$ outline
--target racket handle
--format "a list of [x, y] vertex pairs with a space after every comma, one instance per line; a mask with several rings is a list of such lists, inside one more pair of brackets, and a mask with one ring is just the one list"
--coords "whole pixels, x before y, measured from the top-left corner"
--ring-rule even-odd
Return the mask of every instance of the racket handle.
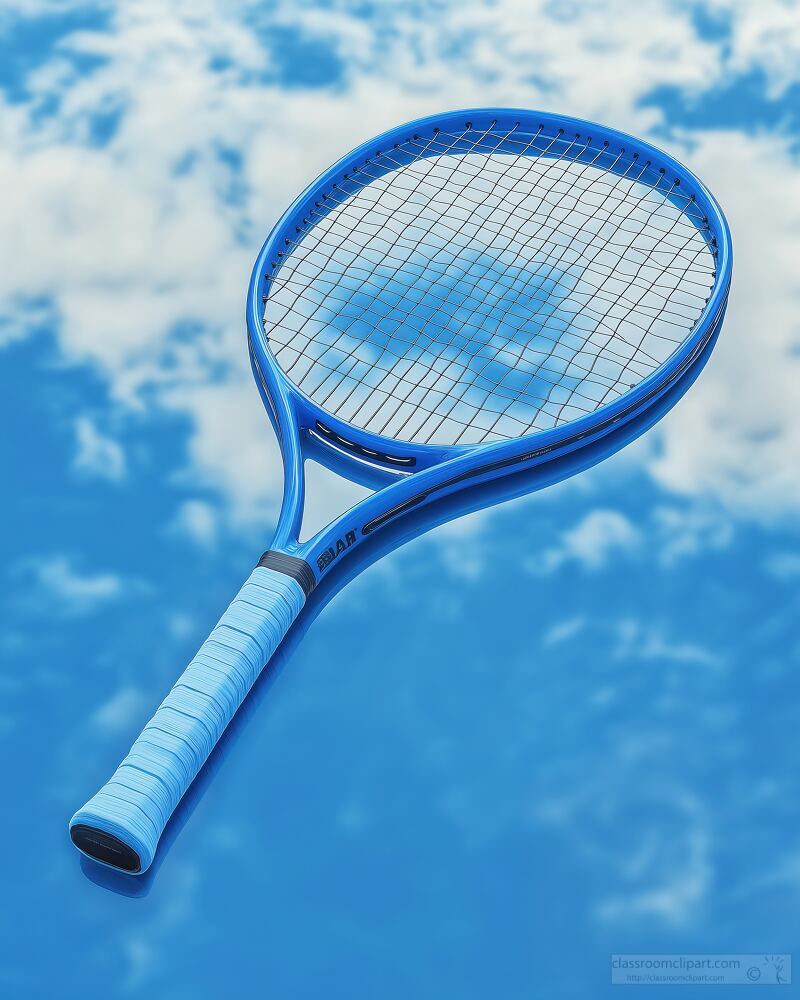
[[304, 590], [294, 578], [261, 566], [255, 569], [108, 782], [70, 821], [70, 835], [77, 848], [96, 860], [131, 873], [142, 873], [149, 867], [167, 821], [305, 602]]

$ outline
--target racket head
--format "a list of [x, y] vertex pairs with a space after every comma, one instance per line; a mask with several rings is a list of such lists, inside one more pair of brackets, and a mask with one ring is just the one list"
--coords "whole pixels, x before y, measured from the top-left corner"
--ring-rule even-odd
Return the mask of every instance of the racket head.
[[[705, 186], [675, 159], [647, 143], [612, 129], [569, 117], [522, 109], [469, 109], [432, 116], [395, 128], [351, 151], [308, 186], [283, 215], [264, 244], [254, 267], [248, 292], [247, 321], [252, 363], [261, 394], [280, 438], [296, 439], [296, 428], [305, 428], [316, 457], [362, 481], [386, 482], [463, 456], [481, 454], [481, 461], [490, 462], [500, 455], [537, 451], [544, 455], [576, 442], [592, 440], [653, 401], [703, 355], [703, 349], [719, 329], [730, 285], [732, 256], [729, 228], [720, 207]], [[575, 405], [561, 410], [566, 419], [554, 419], [552, 408], [543, 423], [519, 421], [513, 426], [522, 433], [433, 436], [400, 431], [379, 433], [378, 422], [344, 418], [341, 410], [320, 402], [331, 396], [291, 374], [292, 338], [306, 336], [308, 330], [296, 331], [308, 318], [309, 309], [296, 311], [300, 316], [283, 331], [270, 315], [277, 289], [305, 283], [302, 294], [311, 295], [311, 319], [325, 342], [325, 325], [335, 323], [329, 340], [350, 335], [335, 314], [336, 292], [342, 293], [348, 268], [346, 256], [331, 277], [329, 261], [314, 265], [313, 253], [307, 254], [300, 272], [292, 263], [322, 228], [328, 229], [318, 246], [330, 249], [332, 231], [340, 235], [342, 219], [352, 201], [371, 188], [385, 189], [410, 169], [431, 176], [448, 157], [461, 163], [527, 162], [528, 158], [547, 171], [554, 165], [566, 176], [566, 188], [588, 173], [608, 178], [609, 188], [626, 194], [643, 188], [655, 191], [669, 218], [679, 218], [692, 239], [700, 238], [711, 266], [702, 304], [695, 302], [676, 343], [661, 357], [636, 368], [628, 385], [618, 385], [608, 399], [591, 398], [582, 414]], [[369, 278], [363, 280], [366, 249], [363, 240], [355, 248], [360, 299], [384, 295]], [[575, 288], [554, 289], [547, 276], [537, 285], [536, 265], [526, 277], [542, 299], [566, 300]], [[453, 318], [437, 325], [439, 339], [457, 337], [458, 308]], [[562, 233], [555, 243], [545, 246], [544, 261], [571, 241]], [[613, 327], [624, 305], [615, 314], [606, 309], [600, 320]], [[539, 335], [529, 328], [513, 334], [512, 342]], [[467, 276], [473, 290], [487, 273]], [[567, 380], [567, 392], [581, 380], [579, 371]], [[345, 297], [341, 311], [352, 313], [352, 298]], [[511, 211], [531, 214], [522, 201]], [[666, 300], [684, 306], [677, 281], [678, 296]], [[389, 318], [395, 329], [402, 327], [388, 308]], [[582, 332], [587, 338], [596, 332], [589, 323]], [[547, 194], [547, 188], [537, 189], [534, 177], [534, 196]], [[554, 375], [564, 374], [565, 366], [559, 361]], [[499, 228], [486, 219], [490, 234]], [[613, 233], [614, 219], [604, 223]], [[570, 266], [580, 274], [580, 261]], [[586, 215], [591, 203], [579, 206]], [[638, 259], [632, 251], [626, 264]], [[288, 314], [283, 302], [278, 314]], [[354, 235], [345, 233], [343, 245]], [[489, 274], [489, 284], [500, 277]], [[360, 217], [369, 220], [369, 210]]]

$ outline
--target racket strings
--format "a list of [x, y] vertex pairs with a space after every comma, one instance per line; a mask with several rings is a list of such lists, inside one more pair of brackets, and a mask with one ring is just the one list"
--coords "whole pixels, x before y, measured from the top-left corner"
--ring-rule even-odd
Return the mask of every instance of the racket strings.
[[[365, 272], [368, 276], [362, 283], [361, 288], [368, 286], [375, 291], [373, 293], [376, 300], [383, 301], [388, 301], [383, 298], [381, 293], [391, 280], [391, 278], [387, 278], [385, 282], [381, 285], [370, 279], [371, 272]], [[625, 296], [621, 295], [615, 300], [609, 296], [603, 296], [600, 285], [594, 285], [590, 282], [584, 282], [598, 298], [613, 301], [623, 302], [627, 301]], [[589, 304], [592, 298], [589, 294], [583, 293], [587, 295], [587, 301], [584, 305], [581, 310], [596, 316], [598, 322], [602, 324], [603, 314], [593, 312]], [[351, 300], [345, 297], [337, 296], [331, 291], [329, 298], [346, 305]], [[445, 300], [437, 296], [441, 304], [442, 311], [449, 316], [455, 315], [446, 309]], [[645, 291], [657, 288], [658, 283], [646, 285], [638, 285]], [[303, 282], [293, 282], [301, 292], [305, 287]], [[434, 281], [428, 288], [428, 294], [434, 294], [432, 290], [438, 282]], [[459, 277], [464, 278], [468, 273], [466, 269], [462, 269]], [[413, 341], [407, 341], [402, 338], [398, 338], [401, 342], [413, 345]], [[364, 307], [361, 311], [360, 315], [355, 318], [360, 318], [368, 307]], [[292, 278], [283, 278], [286, 282], [292, 284]], [[682, 328], [685, 324], [683, 322], [673, 324]], [[601, 272], [605, 278], [609, 275], [609, 271]], [[387, 259], [395, 259], [392, 254], [387, 254]], [[676, 313], [683, 320], [689, 317]], [[498, 285], [504, 283], [502, 278], [498, 278]], [[637, 285], [637, 281], [632, 278], [631, 285]], [[665, 318], [666, 310], [662, 310], [662, 318]], [[444, 275], [447, 271], [443, 269], [439, 272]], [[664, 322], [673, 323], [671, 320], [664, 319]], [[639, 307], [646, 311], [648, 307], [644, 306]], [[657, 310], [653, 310], [653, 315], [657, 315]], [[352, 271], [358, 271], [358, 268], [351, 268]], [[701, 250], [695, 252], [695, 258]], [[587, 264], [586, 270], [592, 270]], [[651, 357], [650, 359], [657, 363], [656, 359]], [[691, 264], [692, 260], [690, 259], [687, 266]], [[686, 273], [686, 268], [680, 273]], [[512, 284], [507, 287], [513, 287], [513, 278]], [[539, 301], [544, 301], [540, 296]], [[534, 301], [538, 298], [534, 295]], [[432, 270], [439, 270], [433, 267]], [[455, 265], [451, 265], [452, 270]], [[302, 272], [299, 267], [298, 270]], [[471, 325], [467, 323], [464, 325]]]
[[[390, 229], [396, 237], [396, 245], [401, 247], [405, 246], [413, 249], [417, 244], [405, 241], [402, 236], [402, 231], [398, 234], [392, 227], [393, 218], [388, 216], [383, 219], [386, 228]], [[683, 279], [686, 272], [686, 267], [677, 272], [673, 266], [664, 266], [662, 270], [664, 274], [677, 274]], [[684, 249], [685, 244], [678, 244], [677, 247], [666, 239], [662, 242], [676, 248], [675, 259], [681, 259], [684, 255]], [[404, 263], [408, 260], [407, 256], [400, 257], [392, 254], [390, 250], [385, 252], [385, 260], [396, 261], [399, 263]], [[691, 293], [688, 289], [684, 289], [685, 294], [692, 296], [698, 302], [705, 302], [705, 294]], [[707, 282], [694, 282], [690, 279], [685, 279], [685, 284], [693, 284], [707, 292]], [[628, 244], [618, 242], [610, 239], [605, 246], [610, 247], [620, 246], [624, 248], [628, 248]], [[368, 276], [365, 280], [365, 284], [370, 284], [374, 287], [381, 288], [382, 286], [377, 285], [369, 280], [371, 271], [362, 268]], [[611, 269], [596, 268], [598, 274], [603, 277], [607, 277]], [[687, 315], [676, 310], [675, 314], [679, 319], [684, 320], [688, 318]], [[278, 280], [287, 281], [292, 281], [291, 277], [287, 277], [282, 274], [278, 276]], [[575, 233], [576, 242], [580, 242], [581, 231], [576, 228]], [[288, 241], [287, 245], [297, 247], [300, 245], [298, 241]], [[586, 263], [585, 268], [586, 271], [593, 271], [592, 263]], [[303, 276], [302, 269], [297, 265], [297, 272]], [[637, 283], [633, 277], [630, 284], [634, 287]], [[456, 230], [450, 230], [451, 235], [456, 235]], [[434, 269], [435, 262], [431, 259], [431, 264]], [[297, 285], [302, 288], [304, 283], [300, 282]], [[620, 295], [620, 301], [624, 301], [625, 297]], [[333, 226], [340, 224], [336, 220], [332, 225]], [[664, 315], [669, 314], [669, 310], [664, 310]], [[345, 233], [349, 235], [349, 229], [345, 229]], [[585, 242], [583, 246], [589, 246], [589, 242]], [[671, 291], [675, 285], [669, 285]], [[595, 290], [599, 289], [599, 286], [595, 286]], [[647, 257], [643, 254], [645, 262]], [[358, 270], [357, 267], [352, 270]], [[310, 277], [313, 275], [304, 275]], [[387, 279], [386, 285], [390, 279]]]
[[[612, 246], [619, 245], [627, 248], [629, 244], [621, 243], [619, 244], [615, 241], [609, 240], [606, 246]], [[705, 300], [705, 296], [699, 296], [698, 294], [697, 299], [699, 300], [702, 298], [703, 303]], [[686, 319], [685, 315], [678, 313], [677, 315], [682, 319]], [[680, 257], [680, 250], [682, 245], [680, 245], [676, 257]], [[672, 245], [667, 239], [663, 239], [662, 242]], [[576, 236], [580, 234], [580, 230], [576, 229]], [[665, 273], [670, 270], [669, 268], [664, 268]], [[389, 224], [391, 220], [385, 219], [386, 223]], [[522, 220], [527, 222], [527, 216]], [[591, 218], [590, 216], [586, 215], [586, 219]], [[619, 228], [624, 229], [624, 228], [621, 224]], [[591, 269], [587, 264], [587, 270]], [[635, 284], [635, 282], [633, 281], [630, 283]], [[545, 197], [542, 201], [546, 201]], [[398, 242], [402, 242], [399, 239]], [[389, 253], [387, 256], [391, 256]], [[602, 274], [602, 270], [600, 273]], [[603, 276], [607, 276], [607, 274]]]
[[[440, 421], [434, 425], [425, 440], [428, 441], [437, 430], [440, 425], [452, 412], [456, 405], [463, 397], [463, 392], [456, 395], [449, 393], [452, 398], [450, 405], [440, 410]], [[537, 367], [531, 375], [526, 385], [517, 395], [524, 398], [528, 393], [529, 389], [534, 377], [542, 372], [545, 367], [545, 360], [553, 354], [553, 348], [548, 351], [544, 352], [544, 360], [539, 363]], [[505, 347], [512, 343], [516, 334], [520, 330], [520, 325], [510, 327], [510, 335], [505, 338]], [[530, 310], [527, 319], [529, 321], [534, 319], [541, 313], [541, 304]], [[482, 376], [491, 361], [491, 354], [490, 357], [480, 368], [476, 370], [476, 376]], [[490, 435], [496, 424], [498, 419], [502, 416], [504, 411], [500, 410], [497, 414], [497, 418], [486, 431], [486, 436]], [[480, 403], [485, 404], [490, 394], [491, 390], [485, 390]], [[508, 307], [501, 312], [501, 321], [506, 321], [509, 309]], [[462, 438], [466, 428], [464, 428], [455, 439], [454, 443], [458, 443]], [[490, 383], [493, 389], [499, 390], [502, 388], [498, 382]], [[536, 399], [542, 404], [547, 403], [546, 399], [542, 400], [540, 396]], [[470, 318], [477, 312], [477, 307], [470, 312]], [[508, 360], [509, 355], [515, 353], [512, 351], [505, 355], [503, 359]], [[588, 370], [583, 369], [584, 378], [589, 374]], [[518, 229], [512, 234], [512, 238], [518, 236]], [[554, 346], [559, 342], [551, 339], [551, 342]], [[517, 354], [515, 361], [520, 361], [520, 354]], [[576, 391], [575, 396], [584, 395]], [[397, 408], [389, 416], [393, 416]], [[388, 421], [384, 423], [384, 430]], [[546, 264], [546, 259], [541, 263]], [[402, 401], [406, 401], [408, 395]], [[547, 169], [552, 170], [552, 166]], [[491, 246], [486, 249], [492, 249]], [[516, 264], [515, 260], [512, 264]]]
[[[652, 283], [649, 285], [644, 286], [646, 290], [651, 290], [656, 286]], [[594, 290], [597, 291], [599, 288], [599, 286], [595, 286]], [[624, 296], [620, 296], [620, 301], [624, 300]], [[632, 284], [636, 284], [635, 279], [632, 279]], [[391, 254], [387, 254], [388, 258], [392, 256]], [[376, 297], [380, 298], [380, 294]], [[614, 243], [611, 240], [610, 243]], [[605, 277], [608, 273], [607, 271]], [[375, 284], [370, 282], [368, 283]]]
[[[510, 332], [503, 338], [494, 337], [494, 349], [480, 367], [474, 366], [470, 373], [472, 377], [466, 382], [463, 377], [469, 369], [462, 364], [456, 382], [462, 389], [457, 393], [451, 390], [447, 392], [448, 402], [440, 406], [438, 414], [439, 419], [433, 423], [424, 441], [428, 442], [463, 399], [472, 382], [481, 388], [483, 397], [476, 401], [490, 412], [496, 412], [492, 406], [484, 407], [493, 390], [505, 396], [500, 379], [486, 378], [485, 371], [497, 355], [497, 348], [507, 348], [512, 342], [519, 328], [508, 323]], [[494, 292], [493, 288], [487, 288], [476, 304], [466, 314], [459, 317], [461, 328], [474, 326], [473, 319]], [[390, 412], [378, 432], [383, 433], [402, 405], [407, 402], [413, 391], [413, 386]], [[503, 285], [503, 279], [508, 272], [516, 267], [519, 254], [511, 262], [506, 264], [500, 275], [496, 276], [494, 289]], [[506, 307], [494, 312], [493, 319], [505, 325], [511, 306], [510, 300]], [[455, 330], [444, 344], [445, 351], [452, 346], [456, 335]], [[536, 306], [528, 312], [528, 321], [535, 318], [539, 310]], [[538, 406], [543, 406], [548, 401], [540, 395], [534, 395]], [[519, 232], [521, 224], [511, 235], [507, 243], [512, 245]], [[469, 425], [464, 425], [453, 443], [457, 443]], [[487, 252], [494, 249], [494, 239], [483, 250]], [[483, 357], [486, 353], [480, 348], [473, 357]], [[498, 181], [490, 188], [489, 195], [493, 194]], [[510, 219], [512, 212], [506, 212], [506, 222]], [[485, 430], [485, 436], [490, 435], [492, 427]], [[525, 282], [522, 291], [526, 291], [529, 282]], [[488, 383], [489, 389], [484, 389], [483, 382]], [[517, 397], [527, 394], [523, 391], [518, 393]], [[500, 410], [496, 416], [503, 415]]]
[[[325, 405], [326, 400], [324, 399], [319, 401], [321, 402], [321, 405]], [[462, 322], [465, 322], [465, 325], [469, 325], [470, 324], [463, 320], [463, 316], [462, 318]], [[502, 283], [499, 279], [498, 281], [498, 284]], [[352, 418], [355, 415], [351, 415], [351, 420]], [[588, 372], [588, 368], [586, 371]], [[411, 342], [406, 342], [409, 343]]]
[[716, 275], [705, 221], [691, 198], [647, 164], [582, 139], [531, 133], [467, 129], [413, 138], [365, 162], [319, 198], [272, 275], [263, 315], [274, 355], [293, 383], [328, 411], [366, 430], [404, 440], [453, 444], [507, 438], [556, 425], [591, 412], [645, 378], [677, 348], [698, 320]]
[[[400, 380], [408, 387], [403, 397], [392, 392], [392, 397], [396, 405], [389, 409], [388, 415], [377, 429], [377, 433], [384, 433], [387, 425], [397, 412], [400, 406], [407, 402], [416, 385], [404, 377]], [[445, 373], [450, 378], [455, 377], [455, 385], [461, 385], [464, 389], [469, 387], [470, 381], [463, 381], [461, 377], [467, 369], [464, 363], [450, 362]], [[460, 327], [465, 328], [473, 327], [472, 318], [485, 300], [488, 293], [484, 293], [477, 305], [464, 314], [463, 309], [459, 310], [458, 320]], [[439, 423], [452, 411], [454, 405], [462, 398], [462, 394], [455, 395], [450, 389], [445, 391], [445, 395], [453, 401], [450, 407], [441, 411]], [[440, 339], [437, 343], [437, 353], [439, 357], [445, 355], [455, 339], [455, 330], [445, 342]], [[427, 321], [410, 346], [415, 348], [419, 345], [421, 337], [427, 333]], [[502, 286], [505, 273], [511, 269], [508, 265], [502, 274], [495, 277], [496, 286]], [[428, 369], [429, 373], [436, 374], [438, 370], [435, 366], [425, 364], [421, 359], [420, 364]], [[357, 411], [349, 416], [351, 420], [358, 417], [366, 401], [364, 400]], [[451, 230], [451, 235], [460, 235], [468, 219], [462, 225], [458, 230]], [[450, 263], [448, 270], [452, 270], [453, 265], [459, 260], [459, 255], [455, 255]], [[466, 294], [461, 306], [469, 299], [474, 298], [471, 288], [469, 294]], [[426, 288], [426, 295], [430, 295], [432, 288], [436, 285], [435, 281]], [[475, 369], [474, 376], [482, 375], [485, 364], [479, 369]], [[440, 312], [453, 317], [454, 313], [449, 313], [446, 307], [441, 307]], [[474, 353], [480, 357], [484, 352], [480, 349]], [[504, 320], [507, 309], [500, 314]], [[384, 353], [392, 353], [388, 346]], [[489, 359], [494, 358], [494, 352], [489, 354]], [[432, 259], [428, 258], [425, 264], [430, 264]], [[494, 387], [499, 388], [499, 383], [494, 382]], [[434, 426], [433, 431], [437, 429], [438, 424]], [[547, 402], [543, 398], [539, 402]], [[408, 313], [403, 318], [408, 319]]]
[[[391, 281], [389, 277], [382, 285], [371, 279], [372, 275], [371, 272], [365, 272], [368, 276], [363, 282], [361, 287], [368, 287], [375, 290], [373, 293], [376, 300], [386, 302], [391, 305], [395, 304], [388, 299], [384, 299], [381, 294]], [[592, 284], [591, 282], [584, 282], [598, 298], [611, 302], [622, 302], [626, 301], [626, 297], [621, 295], [616, 298], [609, 296], [603, 296], [601, 286]], [[297, 288], [301, 296], [306, 288], [305, 282], [295, 280], [291, 277], [286, 277], [282, 275], [280, 280], [290, 286]], [[428, 295], [433, 294], [441, 304], [442, 312], [449, 316], [455, 316], [454, 312], [448, 312], [446, 308], [446, 302], [444, 298], [437, 296], [431, 291], [438, 283], [435, 279], [428, 289]], [[603, 314], [593, 311], [589, 305], [592, 296], [587, 292], [583, 292], [587, 297], [587, 302], [582, 309], [588, 313], [595, 315], [600, 324], [603, 318]], [[328, 298], [334, 301], [344, 304], [351, 302], [351, 299], [343, 296], [336, 296], [333, 292], [329, 292]], [[686, 266], [680, 274], [685, 274], [698, 254], [702, 252], [704, 248], [699, 248], [689, 260]], [[467, 268], [456, 268], [455, 263], [450, 266], [450, 270], [459, 269], [459, 276], [463, 280], [469, 273]], [[444, 276], [447, 272], [447, 268], [443, 267], [439, 270], [432, 262], [431, 267], [431, 271], [437, 271], [439, 275]], [[673, 324], [682, 329], [684, 328], [684, 323], [674, 323], [674, 321], [664, 319], [665, 323]], [[388, 252], [385, 259], [396, 260], [401, 260]], [[398, 338], [402, 343], [412, 345], [414, 341], [409, 341]], [[536, 301], [544, 301], [544, 298], [533, 295], [532, 298]], [[645, 290], [656, 286], [646, 285], [638, 285]], [[604, 270], [601, 274], [606, 278], [610, 272]], [[498, 278], [497, 283], [499, 285], [504, 283], [502, 278]], [[649, 307], [640, 304], [641, 309], [646, 311]], [[511, 282], [507, 287], [512, 289], [514, 282], [513, 278]], [[361, 311], [361, 315], [366, 311], [368, 307], [364, 306]], [[354, 267], [350, 271], [358, 272], [360, 268]], [[675, 314], [680, 316], [682, 320], [689, 318], [679, 314]], [[654, 316], [658, 314], [657, 309], [651, 312]], [[298, 273], [303, 274], [302, 270], [298, 266]], [[324, 283], [324, 277], [317, 279]], [[585, 270], [590, 271], [591, 269], [588, 265]], [[407, 258], [402, 258], [403, 263], [407, 261]], [[662, 311], [662, 319], [666, 311]], [[633, 280], [631, 284], [637, 284]]]

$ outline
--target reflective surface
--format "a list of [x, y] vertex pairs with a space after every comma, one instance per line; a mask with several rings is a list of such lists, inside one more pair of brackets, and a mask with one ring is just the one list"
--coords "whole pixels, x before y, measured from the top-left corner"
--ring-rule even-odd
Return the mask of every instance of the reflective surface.
[[[217, 1000], [228, 995], [295, 1000], [617, 998], [629, 995], [608, 984], [611, 952], [794, 952], [797, 960], [800, 732], [797, 277], [799, 98], [791, 6], [765, 0], [727, 12], [654, 0], [610, 17], [607, 5], [533, 3], [522, 21], [517, 2], [448, 5], [281, 6], [181, 5], [97, 7], [5, 5], [2, 20], [3, 244], [0, 391], [4, 409], [0, 611], [3, 905], [0, 909], [0, 995], [17, 1000]], [[565, 106], [647, 136], [685, 156], [730, 211], [739, 257], [725, 337], [693, 392], [643, 442], [560, 488], [444, 528], [385, 559], [352, 583], [322, 612], [276, 677], [261, 683], [227, 755], [217, 755], [148, 880], [116, 878], [80, 861], [65, 832], [70, 813], [105, 780], [266, 546], [281, 484], [272, 438], [244, 362], [241, 288], [258, 242], [295, 192], [341, 151], [388, 124], [463, 102], [523, 100], [531, 106]], [[316, 511], [347, 505], [330, 484], [313, 498]]]
[[[68, 674], [33, 669], [16, 705], [31, 721], [16, 737], [22, 763], [11, 775], [11, 791], [35, 819], [28, 837], [6, 845], [17, 890], [3, 968], [14, 975], [20, 996], [75, 990], [88, 979], [109, 995], [221, 995], [234, 977], [250, 989], [309, 998], [344, 979], [352, 996], [482, 996], [500, 987], [519, 997], [541, 982], [602, 996], [609, 952], [745, 948], [758, 944], [789, 951], [797, 915], [795, 894], [781, 873], [793, 853], [796, 708], [782, 693], [790, 685], [791, 659], [763, 655], [794, 633], [791, 615], [774, 613], [784, 586], [761, 572], [757, 596], [739, 561], [763, 545], [756, 531], [735, 551], [682, 557], [668, 574], [653, 569], [665, 550], [644, 555], [626, 542], [609, 516], [603, 530], [616, 536], [624, 571], [584, 563], [579, 545], [560, 542], [562, 521], [581, 523], [587, 507], [583, 490], [563, 488], [445, 528], [388, 557], [344, 589], [272, 677], [265, 678], [170, 827], [156, 862], [143, 880], [113, 874], [77, 859], [63, 829], [71, 802], [98, 780], [148, 712], [150, 700], [211, 621], [234, 575], [192, 589], [203, 605], [196, 629], [145, 665], [153, 643], [128, 636], [114, 655], [116, 680], [98, 660], [92, 688], [72, 684], [81, 637], [67, 624], [37, 651], [75, 649]], [[659, 533], [659, 506], [640, 482], [609, 483], [588, 473], [605, 506], [653, 533]], [[120, 686], [144, 691], [140, 706], [113, 727], [102, 706]], [[51, 941], [59, 963], [42, 967], [41, 936]], [[48, 750], [52, 738], [64, 749], [56, 758]]]

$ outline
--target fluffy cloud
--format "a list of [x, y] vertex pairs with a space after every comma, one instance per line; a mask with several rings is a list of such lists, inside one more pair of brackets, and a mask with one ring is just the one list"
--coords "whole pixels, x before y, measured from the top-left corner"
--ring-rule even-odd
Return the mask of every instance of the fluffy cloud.
[[753, 3], [748, 0], [719, 0], [711, 6], [731, 20], [731, 37], [729, 65], [732, 70], [743, 72], [757, 70], [764, 73], [770, 84], [770, 96], [780, 97], [788, 87], [800, 80], [800, 8], [790, 0], [779, 2]]
[[[592, 572], [613, 568], [617, 560], [628, 560], [642, 556], [670, 568], [680, 561], [729, 548], [735, 537], [735, 521], [723, 506], [692, 501], [654, 506], [635, 524], [622, 511], [600, 508], [592, 509], [570, 528], [562, 532], [557, 541], [527, 559], [526, 566], [535, 575], [547, 575], [571, 564]], [[777, 561], [767, 561], [768, 571], [777, 573]]]
[[713, 651], [691, 642], [679, 641], [668, 638], [656, 627], [634, 620], [625, 620], [618, 623], [615, 627], [617, 641], [614, 651], [615, 656], [623, 659], [632, 658], [645, 661], [651, 660], [690, 664], [699, 666], [714, 667], [720, 664], [720, 657]]
[[25, 600], [31, 609], [49, 613], [59, 613], [67, 617], [85, 616], [133, 594], [146, 592], [147, 588], [144, 583], [110, 572], [86, 572], [77, 567], [69, 557], [62, 555], [55, 555], [50, 557], [27, 560], [19, 569], [20, 575], [31, 582], [32, 587]]
[[142, 692], [132, 687], [124, 687], [115, 693], [110, 699], [100, 706], [92, 713], [91, 722], [98, 728], [107, 732], [116, 732], [124, 730], [141, 717], [146, 717], [147, 705], [147, 700]]
[[786, 580], [794, 579], [800, 577], [800, 552], [790, 551], [771, 554], [765, 561], [765, 569], [771, 575], [779, 579]]
[[632, 553], [639, 547], [641, 540], [639, 530], [622, 514], [616, 511], [599, 509], [591, 511], [577, 525], [563, 533], [558, 545], [546, 550], [542, 556], [529, 561], [529, 568], [536, 574], [552, 573], [566, 563], [575, 563], [588, 570], [598, 570], [606, 566], [612, 556]]
[[218, 517], [214, 506], [204, 501], [198, 500], [188, 500], [181, 504], [171, 525], [171, 530], [188, 538], [203, 546], [212, 546], [216, 539], [218, 530]]
[[101, 432], [89, 417], [84, 416], [76, 419], [74, 426], [76, 442], [76, 453], [72, 465], [79, 473], [115, 482], [121, 481], [126, 475], [126, 461], [124, 451], [118, 442], [111, 437]]
[[800, 507], [800, 350], [800, 254], [797, 237], [800, 226], [800, 171], [786, 139], [767, 135], [747, 136], [730, 131], [687, 136], [692, 149], [691, 159], [701, 176], [707, 177], [727, 211], [734, 238], [734, 283], [726, 322], [716, 351], [700, 381], [661, 425], [660, 447], [648, 464], [656, 479], [669, 489], [686, 494], [716, 496], [734, 511], [751, 516], [784, 514]]
[[[0, 203], [0, 233], [9, 253], [0, 280], [0, 343], [25, 335], [24, 316], [55, 328], [62, 359], [101, 372], [121, 413], [147, 407], [189, 418], [188, 475], [228, 497], [233, 523], [244, 524], [274, 511], [281, 474], [278, 456], [249, 380], [241, 320], [245, 283], [259, 243], [273, 221], [305, 182], [349, 147], [396, 122], [447, 107], [490, 104], [556, 108], [646, 134], [668, 123], [646, 96], [665, 84], [696, 96], [749, 70], [764, 71], [776, 95], [797, 77], [798, 17], [789, 4], [719, 2], [716, 7], [729, 35], [704, 39], [691, 6], [644, 0], [614, 16], [607, 3], [557, 4], [521, 0], [445, 4], [421, 14], [414, 4], [378, 5], [368, 25], [354, 10], [279, 3], [266, 12], [260, 5], [138, 1], [114, 9], [107, 26], [66, 35], [20, 84], [24, 99], [0, 98], [0, 183], [15, 196]], [[708, 373], [663, 427], [660, 450], [648, 463], [653, 475], [670, 491], [718, 496], [742, 514], [794, 510], [800, 503], [800, 442], [796, 409], [798, 281], [796, 234], [800, 218], [800, 174], [787, 140], [761, 134], [696, 132], [673, 136], [668, 144], [708, 181], [733, 219], [738, 269], [729, 323]], [[270, 40], [278, 26], [313, 38], [338, 56], [342, 75], [325, 89], [282, 83]]]
[[685, 506], [664, 506], [656, 508], [652, 516], [650, 536], [662, 564], [668, 566], [683, 558], [689, 558], [702, 551], [723, 550], [731, 544], [733, 537], [733, 526], [730, 518], [723, 509], [693, 503]]
[[583, 617], [578, 616], [555, 623], [548, 629], [542, 639], [542, 645], [546, 647], [551, 647], [559, 645], [576, 637], [583, 631], [586, 625], [586, 621]]

